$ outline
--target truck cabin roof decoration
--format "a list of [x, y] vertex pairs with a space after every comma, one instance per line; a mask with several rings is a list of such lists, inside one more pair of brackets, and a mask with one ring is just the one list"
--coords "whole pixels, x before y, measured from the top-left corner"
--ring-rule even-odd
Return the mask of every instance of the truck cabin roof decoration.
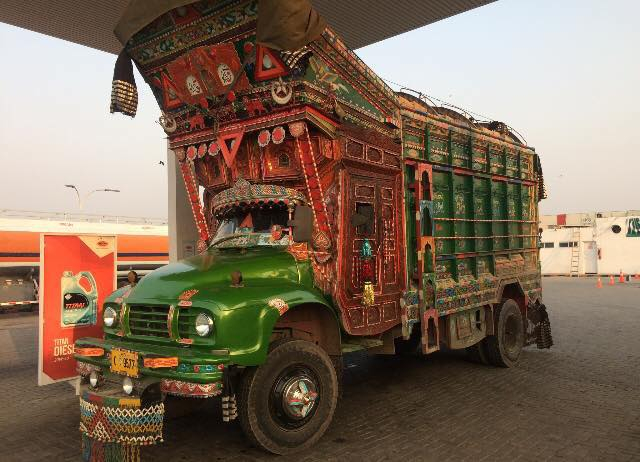
[[303, 194], [294, 189], [278, 185], [264, 184], [251, 184], [247, 180], [240, 178], [233, 187], [222, 191], [212, 198], [211, 203], [212, 208], [215, 215], [221, 215], [226, 211], [234, 207], [241, 206], [248, 206], [262, 204], [289, 204], [292, 206], [296, 204], [304, 204], [306, 200]]

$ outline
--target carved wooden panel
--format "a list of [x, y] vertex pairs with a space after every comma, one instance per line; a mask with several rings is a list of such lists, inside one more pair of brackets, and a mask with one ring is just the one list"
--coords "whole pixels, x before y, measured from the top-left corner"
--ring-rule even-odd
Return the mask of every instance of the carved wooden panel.
[[194, 165], [197, 179], [199, 184], [205, 188], [210, 189], [218, 189], [227, 186], [229, 183], [228, 179], [229, 177], [225, 162], [222, 155], [220, 154], [213, 156], [206, 154], [204, 157], [196, 159]]
[[237, 153], [232, 168], [232, 177], [234, 183], [241, 177], [247, 180], [260, 180], [260, 160], [258, 146], [256, 141], [252, 139], [245, 140]]
[[269, 143], [263, 150], [263, 163], [262, 167], [265, 180], [276, 179], [296, 179], [301, 178], [301, 173], [298, 156], [296, 148], [295, 140], [291, 139], [287, 139], [280, 144]]
[[368, 147], [367, 150], [367, 154], [366, 159], [371, 162], [376, 163], [381, 163], [383, 158], [382, 151], [378, 149], [372, 147]]
[[347, 143], [346, 151], [348, 156], [357, 159], [364, 159], [364, 146], [363, 144], [347, 138], [346, 144]]

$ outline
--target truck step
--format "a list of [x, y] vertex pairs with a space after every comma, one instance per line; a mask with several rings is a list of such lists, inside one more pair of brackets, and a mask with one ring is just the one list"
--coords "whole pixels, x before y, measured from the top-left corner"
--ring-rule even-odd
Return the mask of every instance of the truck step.
[[383, 341], [379, 339], [363, 338], [350, 338], [342, 343], [341, 348], [342, 353], [346, 353], [374, 348], [379, 347], [383, 345]]

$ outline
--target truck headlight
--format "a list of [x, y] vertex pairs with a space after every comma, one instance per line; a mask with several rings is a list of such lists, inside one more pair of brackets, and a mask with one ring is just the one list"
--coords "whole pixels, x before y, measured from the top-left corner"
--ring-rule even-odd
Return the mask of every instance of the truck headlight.
[[122, 387], [125, 394], [130, 395], [133, 393], [134, 389], [134, 385], [132, 379], [128, 377], [123, 378], [123, 383]]
[[211, 317], [204, 313], [199, 313], [195, 320], [195, 327], [196, 331], [199, 336], [204, 337], [208, 336], [211, 332], [213, 328], [213, 321]]
[[89, 376], [89, 382], [91, 386], [91, 387], [96, 388], [98, 385], [100, 381], [100, 377], [99, 373], [96, 370], [92, 370]]
[[104, 325], [107, 327], [113, 327], [116, 323], [118, 314], [117, 313], [112, 307], [108, 307], [104, 310], [103, 317]]

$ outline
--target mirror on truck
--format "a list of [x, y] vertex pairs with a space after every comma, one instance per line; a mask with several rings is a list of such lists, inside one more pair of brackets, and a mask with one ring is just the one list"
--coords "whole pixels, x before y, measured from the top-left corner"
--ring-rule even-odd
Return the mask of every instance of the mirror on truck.
[[311, 207], [307, 206], [299, 205], [295, 209], [293, 219], [288, 221], [288, 224], [291, 228], [292, 238], [294, 242], [312, 242], [313, 222], [313, 213]]

